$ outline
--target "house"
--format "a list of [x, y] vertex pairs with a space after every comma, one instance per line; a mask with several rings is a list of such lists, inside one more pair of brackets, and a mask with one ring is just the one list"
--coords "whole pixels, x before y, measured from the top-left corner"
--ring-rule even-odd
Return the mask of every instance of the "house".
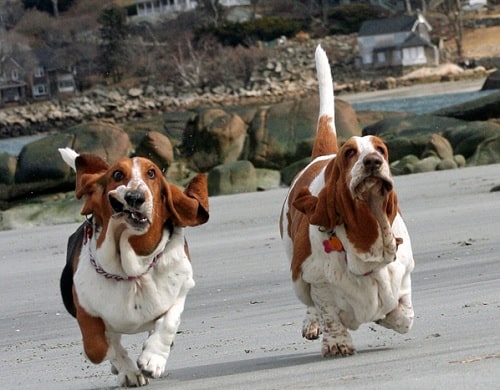
[[62, 59], [57, 57], [51, 49], [46, 48], [32, 50], [33, 62], [34, 63], [30, 80], [31, 93], [31, 97], [36, 100], [41, 99], [45, 99], [58, 94], [70, 94], [76, 92], [76, 84], [72, 68]]
[[188, 11], [194, 9], [197, 5], [195, 0], [135, 0], [137, 16], [142, 17], [153, 17], [157, 16], [161, 14], [170, 13], [176, 13]]
[[360, 55], [360, 64], [363, 69], [377, 69], [391, 67], [434, 66], [439, 64], [439, 50], [431, 41], [430, 36], [431, 26], [421, 14], [408, 15], [385, 19], [371, 20], [363, 22], [358, 33], [357, 39]]
[[0, 58], [0, 104], [3, 104], [15, 102], [19, 103], [25, 100], [26, 96], [26, 82], [24, 81], [25, 73], [23, 67], [10, 56], [5, 55]]
[[[135, 0], [137, 17], [155, 18], [164, 14], [170, 14], [174, 15], [183, 12], [194, 10], [198, 5], [197, 0]], [[223, 6], [228, 7], [246, 5], [250, 5], [250, 0], [219, 0], [219, 3]]]

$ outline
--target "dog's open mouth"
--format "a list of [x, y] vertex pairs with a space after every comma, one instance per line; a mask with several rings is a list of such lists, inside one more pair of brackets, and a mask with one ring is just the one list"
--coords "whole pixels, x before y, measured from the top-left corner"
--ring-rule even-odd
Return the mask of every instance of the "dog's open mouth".
[[126, 216], [128, 222], [135, 228], [142, 228], [149, 224], [149, 220], [147, 216], [139, 211], [129, 207], [121, 202], [113, 196], [109, 196], [110, 204], [114, 212], [113, 217], [116, 218], [120, 216]]

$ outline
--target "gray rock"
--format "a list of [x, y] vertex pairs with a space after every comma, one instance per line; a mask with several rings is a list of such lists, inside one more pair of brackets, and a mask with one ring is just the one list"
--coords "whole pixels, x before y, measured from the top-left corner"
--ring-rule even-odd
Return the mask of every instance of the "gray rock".
[[282, 183], [288, 186], [290, 185], [297, 174], [308, 165], [311, 161], [311, 157], [306, 157], [287, 166], [280, 170]]
[[262, 168], [256, 168], [257, 182], [257, 190], [267, 190], [279, 188], [281, 183], [281, 175], [279, 171], [275, 170], [268, 169]]
[[418, 173], [435, 171], [438, 165], [441, 161], [438, 157], [433, 156], [429, 156], [421, 160], [414, 165], [413, 173]]
[[[299, 99], [283, 102], [267, 107], [262, 107], [256, 114], [249, 127], [248, 133], [249, 137], [249, 150], [248, 159], [257, 167], [262, 167], [274, 169], [280, 169], [297, 160], [310, 156], [317, 125], [319, 106], [319, 98], [316, 96], [305, 99]], [[352, 136], [361, 134], [360, 126], [352, 106], [347, 102], [337, 99], [336, 103], [335, 118], [338, 137], [340, 142]]]
[[409, 154], [405, 156], [401, 159], [391, 163], [391, 170], [392, 174], [397, 175], [401, 175], [410, 174], [414, 172], [415, 166], [420, 160], [417, 156]]
[[453, 158], [456, 163], [458, 167], [458, 168], [462, 168], [466, 166], [466, 160], [464, 156], [459, 154], [458, 154], [453, 157]]
[[449, 107], [434, 112], [433, 115], [451, 117], [471, 121], [485, 121], [492, 118], [498, 118], [500, 111], [500, 91], [496, 92], [462, 104]]
[[136, 155], [148, 158], [154, 162], [158, 167], [164, 171], [166, 171], [174, 159], [174, 154], [172, 145], [168, 137], [156, 131], [152, 131], [146, 134], [146, 135], [136, 149], [135, 153]]
[[467, 162], [471, 165], [480, 165], [500, 163], [500, 134], [490, 138], [483, 141], [478, 145], [474, 154]]
[[428, 143], [422, 155], [422, 158], [426, 157], [433, 154], [442, 159], [453, 159], [453, 150], [451, 145], [447, 139], [442, 136], [438, 134], [432, 134]]
[[109, 163], [113, 163], [124, 157], [128, 156], [132, 149], [131, 143], [127, 133], [118, 126], [106, 122], [100, 121], [74, 126], [66, 132], [74, 137], [72, 148], [79, 153], [83, 152], [96, 154]]
[[70, 169], [58, 155], [58, 148], [72, 147], [74, 140], [74, 136], [70, 134], [54, 134], [30, 143], [24, 146], [18, 158], [18, 162], [16, 170], [15, 179], [15, 184], [49, 181], [53, 180], [58, 181], [69, 177]]
[[13, 156], [7, 153], [3, 152], [4, 153], [0, 153], [0, 183], [9, 185], [14, 183], [15, 174], [17, 163], [17, 159]]
[[245, 143], [246, 135], [246, 126], [242, 119], [237, 115], [228, 113], [220, 109], [208, 109], [202, 111], [195, 119], [187, 124], [183, 137], [181, 149], [184, 156], [188, 158], [193, 169], [204, 172], [218, 165], [227, 163], [237, 161], [241, 154]]
[[499, 89], [500, 89], [500, 69], [497, 69], [497, 70], [488, 75], [482, 87], [482, 90]]
[[208, 172], [208, 191], [210, 196], [232, 194], [248, 192], [252, 192], [257, 190], [257, 174], [255, 169], [251, 162], [243, 160], [216, 166]]
[[448, 158], [441, 160], [438, 164], [435, 170], [443, 170], [454, 169], [458, 168], [458, 165], [456, 161], [452, 158]]

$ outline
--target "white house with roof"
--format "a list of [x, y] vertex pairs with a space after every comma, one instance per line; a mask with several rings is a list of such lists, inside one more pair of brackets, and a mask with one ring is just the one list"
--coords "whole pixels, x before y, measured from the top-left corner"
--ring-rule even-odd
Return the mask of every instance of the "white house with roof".
[[[177, 14], [195, 9], [198, 5], [196, 0], [135, 0], [136, 9], [138, 17], [149, 17], [154, 18], [164, 14]], [[250, 5], [250, 0], [219, 0], [221, 5], [227, 7], [247, 5]]]
[[439, 64], [439, 49], [431, 42], [430, 35], [432, 28], [425, 18], [420, 14], [416, 15], [408, 15], [385, 19], [370, 20], [363, 22], [358, 33], [357, 40], [360, 54], [361, 66], [365, 69], [372, 69], [395, 66], [416, 66], [421, 65], [434, 66]]

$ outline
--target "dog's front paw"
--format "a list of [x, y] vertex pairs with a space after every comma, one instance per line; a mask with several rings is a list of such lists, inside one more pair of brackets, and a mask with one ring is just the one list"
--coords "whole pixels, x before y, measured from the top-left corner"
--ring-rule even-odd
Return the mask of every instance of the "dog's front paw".
[[149, 380], [139, 371], [138, 370], [134, 371], [126, 371], [118, 372], [118, 382], [121, 387], [139, 387], [144, 386], [149, 384]]
[[322, 348], [321, 352], [323, 357], [333, 357], [340, 356], [344, 357], [349, 356], [354, 354], [356, 350], [350, 341], [340, 338], [336, 338], [329, 336], [324, 336], [322, 342]]
[[307, 317], [304, 321], [302, 331], [302, 336], [308, 340], [313, 340], [318, 339], [321, 333], [321, 331], [320, 324], [315, 320], [311, 320]]
[[137, 361], [137, 365], [144, 375], [151, 378], [159, 378], [163, 373], [165, 371], [167, 359], [160, 355], [154, 353], [148, 352], [147, 350], [142, 352]]

